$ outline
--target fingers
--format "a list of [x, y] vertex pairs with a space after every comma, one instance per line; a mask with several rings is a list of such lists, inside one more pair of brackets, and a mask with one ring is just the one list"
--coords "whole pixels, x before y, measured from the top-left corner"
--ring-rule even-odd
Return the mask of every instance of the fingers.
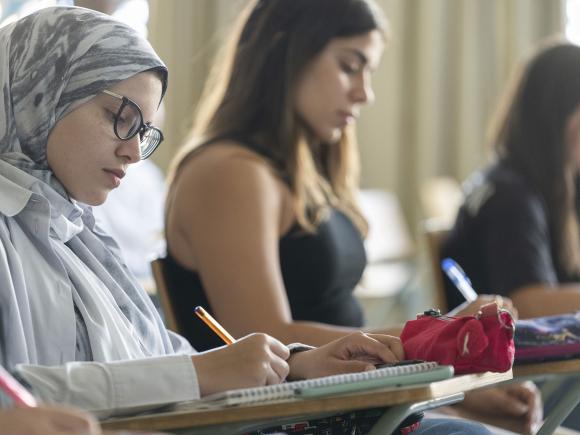
[[529, 433], [533, 433], [535, 428], [539, 425], [543, 417], [543, 406], [539, 390], [533, 382], [528, 381], [520, 384], [514, 384], [507, 387], [507, 390], [509, 394], [516, 397], [523, 402], [527, 404], [528, 408], [528, 411], [526, 415], [526, 421]]
[[268, 385], [277, 384], [285, 380], [289, 372], [289, 367], [287, 361], [290, 355], [290, 351], [286, 346], [276, 339], [266, 334], [259, 333], [248, 336], [249, 341], [253, 341], [263, 353], [255, 351], [255, 355], [263, 354], [258, 357], [258, 363], [262, 365], [264, 384]]
[[366, 334], [362, 332], [346, 336], [342, 344], [346, 347], [342, 350], [347, 353], [347, 359], [355, 359], [369, 361], [369, 358], [378, 362], [394, 362], [404, 358], [404, 353], [401, 342], [398, 338], [380, 334]]
[[478, 297], [478, 301], [480, 301], [482, 305], [487, 305], [495, 303], [499, 309], [504, 309], [509, 311], [515, 316], [517, 316], [517, 311], [514, 306], [512, 301], [510, 298], [499, 295], [489, 294], [490, 295], [482, 295]]
[[268, 340], [268, 344], [272, 353], [273, 353], [284, 360], [286, 360], [289, 358], [290, 354], [289, 348], [276, 339], [270, 336], [266, 336]]
[[[405, 354], [402, 342], [401, 342], [400, 338], [382, 334], [365, 334], [369, 337], [372, 338], [389, 347], [389, 349], [399, 361], [405, 359]], [[382, 360], [385, 362], [392, 362], [390, 361], [386, 361]]]
[[496, 395], [494, 399], [496, 401], [495, 406], [498, 409], [502, 409], [506, 415], [509, 415], [515, 417], [520, 417], [524, 416], [529, 412], [530, 408], [527, 402], [503, 389], [498, 389]]
[[[277, 383], [283, 382], [287, 377], [290, 369], [287, 361], [273, 354], [270, 364], [270, 369], [271, 373], [268, 373], [267, 382], [268, 384]], [[270, 381], [274, 380], [274, 382]]]
[[99, 426], [95, 419], [89, 415], [76, 410], [67, 409], [65, 410], [55, 407], [50, 418], [55, 429], [82, 434], [99, 434], [100, 432]]

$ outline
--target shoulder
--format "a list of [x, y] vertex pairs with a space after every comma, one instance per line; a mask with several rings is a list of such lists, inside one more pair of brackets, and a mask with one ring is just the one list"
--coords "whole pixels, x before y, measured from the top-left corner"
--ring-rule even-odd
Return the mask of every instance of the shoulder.
[[542, 215], [545, 211], [541, 197], [526, 181], [519, 173], [501, 164], [496, 164], [484, 170], [473, 174], [464, 184], [463, 189], [465, 196], [465, 207], [468, 213], [473, 216], [480, 215], [484, 216], [495, 215], [510, 215], [514, 216], [527, 214]]
[[277, 181], [281, 179], [266, 158], [236, 142], [230, 141], [221, 141], [198, 151], [188, 159], [184, 163], [180, 169], [177, 181], [187, 184], [196, 184], [202, 181], [211, 182], [218, 185], [234, 182]]
[[263, 205], [269, 207], [283, 207], [290, 196], [290, 191], [275, 169], [270, 164], [266, 158], [237, 143], [224, 141], [212, 145], [196, 153], [184, 163], [171, 187], [173, 196], [172, 200], [174, 208], [188, 209], [188, 215], [192, 208], [203, 207], [207, 210], [211, 207], [232, 208], [242, 204], [248, 204]]

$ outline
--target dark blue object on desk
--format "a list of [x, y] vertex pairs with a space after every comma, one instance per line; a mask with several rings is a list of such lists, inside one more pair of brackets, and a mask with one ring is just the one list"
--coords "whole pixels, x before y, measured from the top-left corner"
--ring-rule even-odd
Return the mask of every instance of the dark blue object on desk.
[[580, 356], [580, 312], [522, 320], [516, 321], [515, 338], [515, 363], [534, 362], [565, 359]]

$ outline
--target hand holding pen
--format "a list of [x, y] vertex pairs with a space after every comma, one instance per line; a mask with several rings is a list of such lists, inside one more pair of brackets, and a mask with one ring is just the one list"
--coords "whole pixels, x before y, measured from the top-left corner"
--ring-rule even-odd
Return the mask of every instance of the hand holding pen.
[[471, 315], [478, 311], [481, 306], [494, 303], [500, 308], [510, 311], [515, 318], [517, 318], [517, 311], [513, 306], [511, 299], [503, 297], [499, 295], [479, 295], [473, 288], [469, 279], [463, 270], [455, 261], [450, 258], [445, 258], [441, 264], [442, 268], [446, 274], [467, 301], [447, 314], [450, 315]]

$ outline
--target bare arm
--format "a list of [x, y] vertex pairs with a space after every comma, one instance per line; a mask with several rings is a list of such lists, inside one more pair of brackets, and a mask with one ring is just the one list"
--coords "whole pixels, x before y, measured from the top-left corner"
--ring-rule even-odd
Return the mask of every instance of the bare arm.
[[[293, 321], [280, 267], [278, 247], [280, 236], [288, 230], [294, 221], [290, 203], [290, 192], [264, 161], [246, 151], [228, 153], [227, 147], [205, 151], [188, 162], [177, 183], [167, 227], [168, 241], [171, 252], [179, 262], [200, 273], [209, 300], [217, 317], [234, 336], [239, 337], [252, 332], [264, 332], [286, 343], [301, 342], [313, 345], [320, 345], [352, 333], [356, 328], [337, 327], [315, 322]], [[178, 251], [178, 238], [187, 244]]]
[[547, 285], [538, 284], [520, 288], [511, 293], [511, 298], [522, 319], [560, 314], [580, 310], [580, 285], [576, 284], [560, 284], [556, 287], [552, 287]]

